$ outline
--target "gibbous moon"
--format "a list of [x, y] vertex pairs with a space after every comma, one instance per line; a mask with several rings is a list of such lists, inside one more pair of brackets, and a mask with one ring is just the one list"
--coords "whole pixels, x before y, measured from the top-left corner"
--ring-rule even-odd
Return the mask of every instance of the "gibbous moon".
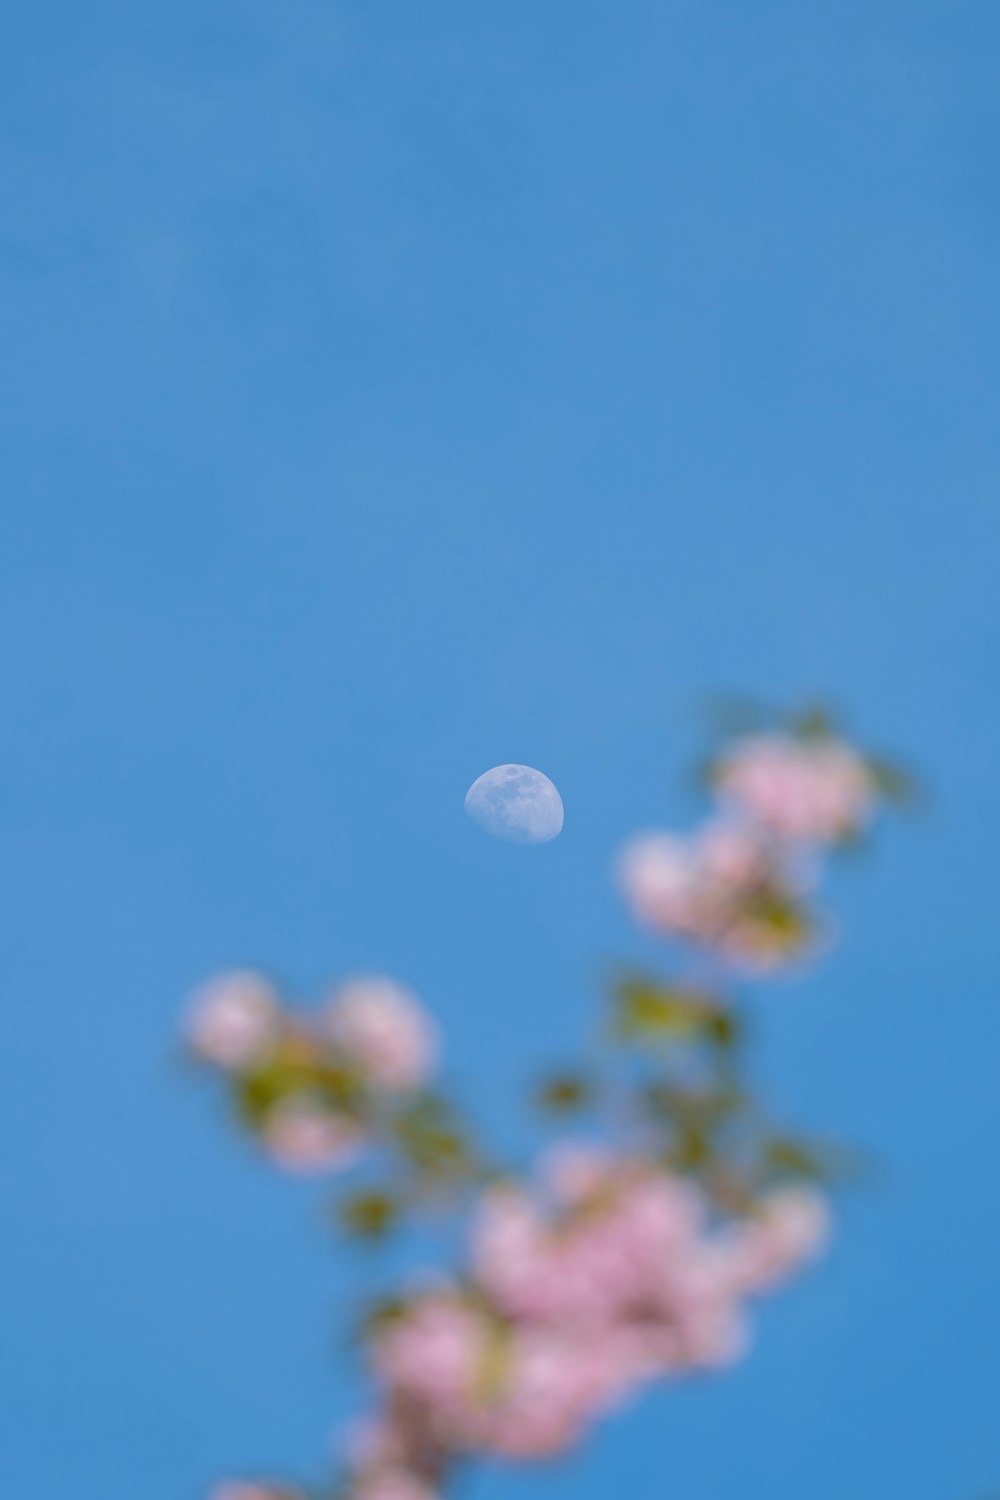
[[471, 819], [491, 835], [510, 841], [524, 843], [539, 843], [553, 840], [563, 828], [564, 810], [559, 793], [552, 781], [538, 770], [520, 764], [505, 764], [487, 771], [472, 784], [465, 798], [465, 808]]

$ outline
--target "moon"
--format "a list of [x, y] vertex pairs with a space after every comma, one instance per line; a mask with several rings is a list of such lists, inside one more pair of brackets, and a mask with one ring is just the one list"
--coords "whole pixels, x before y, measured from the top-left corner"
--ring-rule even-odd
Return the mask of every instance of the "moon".
[[563, 804], [559, 793], [552, 781], [540, 771], [521, 764], [504, 764], [488, 770], [473, 783], [465, 797], [465, 808], [470, 818], [491, 835], [508, 841], [522, 843], [543, 843], [554, 839], [562, 830], [564, 819]]

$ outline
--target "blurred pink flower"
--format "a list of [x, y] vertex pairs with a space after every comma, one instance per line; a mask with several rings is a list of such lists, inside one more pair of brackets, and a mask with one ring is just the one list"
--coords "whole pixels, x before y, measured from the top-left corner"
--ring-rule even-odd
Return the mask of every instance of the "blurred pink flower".
[[[745, 1298], [772, 1285], [822, 1249], [828, 1224], [824, 1201], [815, 1193], [797, 1189], [774, 1193], [764, 1200], [756, 1217], [716, 1228], [711, 1225], [708, 1205], [699, 1188], [655, 1167], [626, 1159], [607, 1165], [602, 1179], [592, 1159], [589, 1195], [553, 1208], [524, 1188], [504, 1188], [488, 1193], [474, 1226], [472, 1260], [475, 1278], [503, 1313], [521, 1324], [544, 1326], [602, 1351], [617, 1371], [614, 1383], [620, 1391], [642, 1380], [731, 1363], [744, 1352], [747, 1341]], [[557, 1180], [562, 1181], [565, 1164], [556, 1164]]]
[[668, 832], [638, 834], [626, 844], [619, 857], [618, 874], [622, 890], [634, 914], [642, 921], [655, 928], [664, 928], [682, 935], [697, 935], [703, 924], [703, 908], [696, 863], [690, 841]]
[[399, 1425], [386, 1415], [352, 1421], [342, 1435], [341, 1445], [351, 1468], [360, 1474], [383, 1468], [400, 1469], [405, 1467], [407, 1448], [406, 1438]]
[[289, 1489], [256, 1482], [232, 1481], [223, 1481], [212, 1490], [209, 1500], [299, 1500], [297, 1493]]
[[[688, 1184], [662, 1173], [637, 1172], [630, 1164], [620, 1164], [592, 1182], [591, 1201], [579, 1197], [570, 1212], [549, 1213], [541, 1202], [523, 1189], [498, 1189], [486, 1196], [474, 1228], [473, 1265], [478, 1278], [504, 1311], [514, 1317], [604, 1325], [615, 1319], [629, 1319], [633, 1305], [649, 1296], [670, 1256], [697, 1238], [704, 1213], [698, 1193]], [[565, 1169], [561, 1163], [555, 1169], [560, 1176]]]
[[[691, 841], [694, 859], [699, 879], [705, 887], [739, 894], [775, 878], [775, 862], [773, 853], [757, 831], [746, 823], [716, 819], [705, 824]], [[793, 883], [791, 868], [785, 862], [780, 869], [790, 884], [797, 884], [800, 872], [796, 870], [797, 879]]]
[[770, 968], [799, 953], [812, 933], [800, 901], [810, 873], [802, 860], [793, 861], [749, 824], [717, 821], [685, 838], [666, 832], [640, 834], [627, 843], [618, 860], [619, 884], [635, 917], [648, 926], [715, 951], [730, 962], [753, 969]]
[[531, 1459], [555, 1456], [582, 1440], [590, 1422], [613, 1406], [633, 1381], [632, 1361], [617, 1360], [617, 1340], [613, 1333], [596, 1342], [565, 1328], [517, 1326], [511, 1334], [503, 1378], [469, 1415], [469, 1430], [476, 1445], [511, 1458]]
[[435, 1029], [414, 995], [408, 988], [388, 978], [371, 977], [350, 980], [340, 987], [326, 1013], [326, 1029], [329, 1036], [374, 1084], [390, 1090], [412, 1089], [424, 1082], [435, 1060], [437, 1045]]
[[252, 971], [234, 971], [216, 976], [200, 988], [192, 997], [186, 1028], [186, 1039], [193, 1050], [203, 1059], [226, 1069], [238, 1070], [248, 1065], [268, 1047], [276, 1032], [280, 1012], [278, 992], [263, 976]]
[[830, 1212], [825, 1199], [815, 1189], [803, 1187], [775, 1190], [764, 1198], [755, 1217], [744, 1220], [730, 1230], [728, 1248], [730, 1273], [740, 1287], [749, 1292], [766, 1290], [781, 1282], [807, 1262], [817, 1257], [828, 1246], [831, 1230]]
[[442, 1289], [418, 1297], [400, 1318], [392, 1320], [376, 1337], [373, 1349], [373, 1362], [378, 1373], [386, 1383], [432, 1403], [453, 1402], [472, 1382], [483, 1341], [482, 1314], [451, 1289]]
[[716, 775], [716, 788], [729, 803], [775, 836], [810, 843], [835, 841], [864, 826], [872, 812], [876, 786], [864, 761], [849, 745], [831, 738], [808, 740], [785, 735], [762, 735], [745, 739], [724, 757]]
[[619, 1395], [631, 1373], [612, 1358], [612, 1339], [592, 1340], [573, 1328], [523, 1324], [502, 1319], [485, 1306], [457, 1291], [417, 1297], [406, 1313], [377, 1336], [373, 1353], [376, 1370], [392, 1392], [424, 1413], [425, 1426], [436, 1442], [455, 1450], [485, 1450], [518, 1457], [533, 1457], [558, 1453], [581, 1438], [588, 1422]]
[[357, 1500], [435, 1500], [435, 1493], [421, 1478], [402, 1468], [382, 1467], [361, 1475], [354, 1485], [353, 1493]]
[[348, 1166], [358, 1155], [364, 1143], [363, 1134], [355, 1122], [342, 1115], [332, 1113], [320, 1102], [308, 1096], [298, 1095], [279, 1101], [267, 1116], [262, 1132], [263, 1143], [270, 1156], [284, 1169], [293, 1172], [308, 1173], [338, 1170]]
[[556, 1203], [564, 1205], [578, 1205], [595, 1194], [608, 1180], [615, 1168], [616, 1158], [609, 1147], [566, 1140], [548, 1150], [541, 1162], [541, 1179], [544, 1187]]

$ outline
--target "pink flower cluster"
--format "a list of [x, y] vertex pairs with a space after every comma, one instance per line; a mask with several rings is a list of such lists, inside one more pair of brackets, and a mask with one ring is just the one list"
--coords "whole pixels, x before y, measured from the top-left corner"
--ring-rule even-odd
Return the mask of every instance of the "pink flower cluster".
[[803, 900], [809, 883], [807, 867], [748, 825], [716, 821], [687, 838], [667, 832], [652, 832], [634, 837], [621, 852], [618, 864], [619, 884], [635, 917], [649, 927], [711, 950], [734, 965], [756, 970], [776, 967], [802, 952], [814, 937], [815, 924]]
[[818, 924], [807, 902], [817, 851], [861, 831], [875, 812], [876, 782], [864, 759], [847, 744], [832, 738], [775, 734], [754, 736], [739, 742], [717, 762], [712, 782], [721, 804], [721, 814], [689, 836], [657, 831], [639, 835], [625, 846], [618, 863], [619, 884], [632, 913], [643, 924], [712, 952], [733, 965], [751, 970], [771, 969], [799, 956], [814, 942]]
[[[748, 1347], [751, 1301], [780, 1284], [823, 1250], [830, 1232], [826, 1199], [812, 1187], [784, 1184], [824, 1175], [823, 1158], [776, 1134], [742, 1079], [742, 1029], [706, 984], [622, 985], [619, 1038], [655, 1040], [624, 1081], [589, 1067], [562, 1090], [616, 1129], [626, 1121], [627, 1148], [561, 1148], [528, 1180], [495, 1181], [446, 1102], [424, 1087], [436, 1061], [437, 1033], [414, 995], [396, 981], [378, 976], [348, 979], [310, 1017], [291, 1016], [274, 984], [253, 970], [220, 974], [193, 997], [185, 1033], [193, 1055], [226, 1075], [240, 1116], [275, 1162], [293, 1171], [339, 1171], [375, 1145], [385, 1146], [388, 1175], [372, 1192], [345, 1194], [342, 1222], [360, 1235], [397, 1227], [427, 1202], [472, 1210], [462, 1274], [422, 1282], [374, 1313], [365, 1344], [377, 1391], [377, 1412], [350, 1447], [349, 1500], [439, 1500], [454, 1462], [480, 1453], [521, 1461], [554, 1457], [580, 1443], [596, 1420], [655, 1382], [728, 1366]], [[638, 835], [621, 852], [617, 874], [627, 904], [639, 922], [752, 973], [789, 963], [814, 945], [820, 926], [811, 893], [824, 851], [864, 831], [892, 778], [845, 743], [799, 720], [802, 732], [757, 734], [732, 744], [716, 761], [710, 778], [717, 805], [706, 824], [685, 836], [661, 830]], [[216, 1488], [210, 1500], [305, 1500], [299, 1491], [264, 1481], [230, 1481]]]
[[722, 759], [715, 777], [716, 788], [725, 801], [740, 814], [776, 838], [816, 845], [834, 843], [862, 829], [873, 814], [876, 797], [876, 782], [866, 761], [850, 745], [829, 736], [807, 738], [774, 734], [747, 737]]
[[307, 1020], [287, 1015], [278, 990], [265, 977], [249, 970], [219, 975], [197, 991], [190, 1005], [186, 1034], [189, 1047], [198, 1059], [233, 1075], [237, 1084], [263, 1087], [267, 1101], [257, 1122], [260, 1141], [273, 1160], [285, 1170], [303, 1172], [340, 1170], [353, 1162], [368, 1144], [374, 1101], [410, 1093], [422, 1085], [436, 1062], [436, 1031], [414, 995], [405, 987], [385, 977], [356, 978], [343, 983], [317, 1015]]
[[408, 1452], [490, 1452], [511, 1458], [532, 1459], [559, 1454], [582, 1439], [590, 1423], [648, 1382], [730, 1363], [746, 1347], [746, 1299], [774, 1284], [820, 1250], [828, 1233], [825, 1205], [819, 1195], [799, 1189], [773, 1193], [750, 1218], [714, 1225], [702, 1191], [647, 1162], [587, 1152], [560, 1156], [550, 1162], [540, 1190], [505, 1185], [486, 1194], [474, 1224], [469, 1282], [419, 1291], [375, 1333], [372, 1362], [385, 1390], [389, 1424], [381, 1455], [405, 1467]]

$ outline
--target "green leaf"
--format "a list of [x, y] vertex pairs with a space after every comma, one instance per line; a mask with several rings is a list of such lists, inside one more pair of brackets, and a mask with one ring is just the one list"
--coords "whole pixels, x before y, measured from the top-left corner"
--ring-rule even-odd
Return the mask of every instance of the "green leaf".
[[922, 800], [924, 793], [919, 781], [910, 771], [895, 761], [878, 756], [867, 756], [865, 763], [878, 791], [886, 801], [902, 807], [912, 807]]
[[732, 1010], [717, 1008], [708, 1017], [706, 1023], [706, 1032], [710, 1040], [723, 1049], [731, 1048], [740, 1040], [741, 1024], [737, 1016]]
[[620, 1040], [660, 1044], [700, 1037], [710, 1037], [718, 1042], [732, 1035], [732, 1023], [724, 1018], [726, 1014], [716, 1003], [701, 993], [683, 988], [665, 987], [643, 980], [628, 980], [619, 984], [615, 991], [614, 1031]]
[[798, 1138], [783, 1135], [769, 1138], [764, 1147], [764, 1161], [769, 1170], [780, 1176], [804, 1177], [817, 1182], [830, 1183], [856, 1181], [870, 1172], [871, 1164], [861, 1153], [847, 1147], [826, 1142], [805, 1141]]
[[400, 1203], [388, 1192], [376, 1190], [362, 1190], [343, 1197], [336, 1206], [336, 1214], [341, 1228], [351, 1238], [368, 1241], [382, 1241], [398, 1226], [402, 1211]]
[[463, 1126], [455, 1117], [448, 1103], [436, 1095], [426, 1094], [413, 1101], [391, 1123], [397, 1146], [404, 1157], [424, 1174], [438, 1180], [465, 1176], [473, 1171], [475, 1163], [472, 1145]]
[[364, 1307], [355, 1325], [356, 1335], [359, 1341], [366, 1341], [381, 1330], [398, 1323], [407, 1315], [408, 1303], [404, 1297], [390, 1295], [373, 1299]]
[[711, 1145], [707, 1137], [702, 1131], [695, 1129], [686, 1129], [680, 1133], [670, 1152], [671, 1164], [676, 1170], [689, 1173], [698, 1171], [706, 1166], [712, 1159]]
[[536, 1092], [536, 1104], [544, 1111], [555, 1114], [569, 1113], [586, 1108], [592, 1102], [593, 1092], [591, 1081], [581, 1074], [560, 1073], [543, 1080]]
[[752, 932], [755, 943], [764, 947], [765, 951], [783, 954], [793, 954], [808, 946], [817, 936], [817, 922], [812, 913], [794, 897], [774, 886], [763, 886], [748, 896], [741, 910], [741, 916], [748, 933]]
[[278, 1049], [263, 1062], [235, 1080], [235, 1104], [240, 1117], [253, 1128], [259, 1128], [275, 1105], [285, 1099], [300, 1095], [315, 1099], [335, 1113], [357, 1114], [364, 1099], [364, 1087], [357, 1075], [348, 1069], [331, 1064], [322, 1051], [311, 1052], [304, 1049]]
[[724, 757], [717, 755], [704, 755], [694, 763], [691, 773], [692, 789], [697, 792], [711, 792], [716, 784], [721, 768], [724, 763]]
[[727, 1084], [714, 1088], [688, 1089], [664, 1083], [652, 1083], [642, 1089], [640, 1097], [647, 1111], [656, 1118], [684, 1130], [693, 1130], [710, 1134], [745, 1108], [748, 1102], [745, 1093], [733, 1084]]
[[831, 709], [824, 705], [817, 703], [806, 707], [791, 717], [791, 727], [794, 734], [803, 739], [812, 740], [829, 739], [835, 737], [837, 730], [835, 717]]
[[804, 1144], [790, 1137], [775, 1137], [768, 1142], [765, 1151], [765, 1155], [768, 1165], [774, 1169], [796, 1175], [817, 1178], [824, 1176], [819, 1158], [815, 1152]]

